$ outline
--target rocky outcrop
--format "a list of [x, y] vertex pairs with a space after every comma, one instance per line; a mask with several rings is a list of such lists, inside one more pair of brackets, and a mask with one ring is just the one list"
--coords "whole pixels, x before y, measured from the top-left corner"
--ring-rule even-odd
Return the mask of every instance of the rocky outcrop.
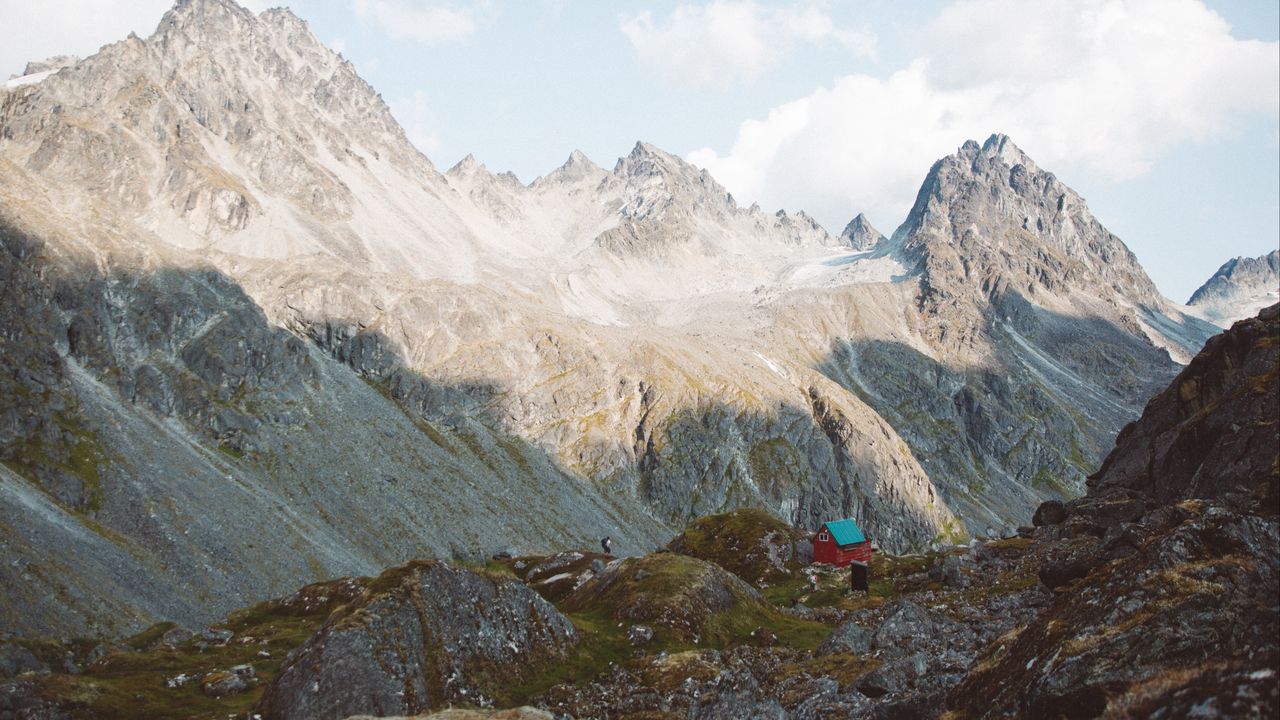
[[1273, 251], [1257, 258], [1237, 257], [1225, 263], [1199, 288], [1195, 291], [1187, 302], [1188, 306], [1210, 321], [1225, 328], [1237, 321], [1253, 317], [1260, 310], [1280, 301], [1280, 250]]
[[258, 705], [258, 711], [273, 718], [343, 718], [361, 713], [412, 714], [457, 703], [489, 705], [496, 691], [531, 671], [537, 664], [562, 658], [578, 642], [578, 634], [572, 623], [538, 595], [513, 579], [468, 571], [430, 560], [387, 571], [371, 583], [362, 598], [334, 614], [308, 642], [290, 655]]
[[1054, 603], [1025, 628], [987, 647], [965, 679], [949, 694], [948, 705], [956, 718], [977, 717], [1040, 716], [1071, 706], [1073, 717], [1184, 715], [1194, 706], [1221, 717], [1268, 717], [1280, 707], [1276, 668], [1280, 661], [1274, 640], [1280, 629], [1280, 567], [1274, 551], [1280, 539], [1276, 518], [1197, 501], [1160, 509], [1131, 524], [1111, 526], [1113, 532], [1126, 527], [1137, 537], [1125, 550], [1095, 546], [1086, 554], [1093, 562], [1070, 577]]
[[673, 553], [659, 553], [636, 558], [628, 558], [610, 565], [564, 599], [560, 606], [569, 611], [603, 611], [614, 620], [652, 625], [665, 640], [673, 638], [688, 642], [713, 640], [724, 641], [763, 624], [762, 620], [777, 613], [756, 590], [734, 575], [712, 563]]
[[1116, 448], [1089, 482], [1092, 494], [1104, 495], [1116, 489], [1136, 490], [1165, 503], [1187, 498], [1216, 498], [1232, 492], [1257, 493], [1273, 506], [1280, 502], [1277, 490], [1277, 420], [1280, 416], [1280, 305], [1273, 305], [1252, 319], [1239, 321], [1229, 330], [1211, 339], [1200, 354], [1176, 377], [1170, 387], [1150, 401], [1139, 420], [1123, 429], [1116, 441]]
[[763, 511], [754, 509], [741, 509], [726, 513], [703, 517], [688, 526], [667, 545], [671, 551], [712, 562], [754, 585], [763, 585], [791, 576], [813, 559], [810, 534], [798, 530]]
[[1089, 495], [1037, 514], [1048, 521], [1035, 531], [1041, 583], [1055, 590], [1056, 600], [1030, 624], [990, 645], [947, 699], [952, 718], [1040, 716], [1071, 708], [1071, 717], [1183, 716], [1268, 717], [1280, 710], [1280, 653], [1274, 641], [1280, 631], [1280, 514], [1277, 492], [1277, 349], [1280, 345], [1280, 306], [1275, 306], [1213, 338], [1170, 387], [1149, 403], [1141, 419], [1123, 430], [1101, 470], [1090, 479]]

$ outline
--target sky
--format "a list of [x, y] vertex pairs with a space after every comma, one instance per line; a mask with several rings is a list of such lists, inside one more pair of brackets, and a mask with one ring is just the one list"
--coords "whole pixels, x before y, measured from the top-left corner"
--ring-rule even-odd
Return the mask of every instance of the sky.
[[[1270, 0], [868, 0], [599, 2], [591, 0], [285, 0], [322, 41], [347, 57], [386, 100], [414, 143], [443, 170], [470, 152], [495, 172], [510, 170], [527, 182], [554, 169], [576, 148], [607, 168], [643, 139], [709, 170], [741, 203], [808, 212], [835, 234], [859, 211], [887, 235], [903, 220], [930, 165], [968, 140], [1001, 132], [1083, 196], [1096, 216], [1131, 248], [1163, 293], [1180, 303], [1230, 257], [1260, 255], [1280, 247], [1280, 3]], [[172, 0], [0, 0], [0, 79], [21, 71], [26, 61], [63, 53], [85, 55], [132, 32], [149, 36]], [[277, 3], [249, 1], [255, 11]]]

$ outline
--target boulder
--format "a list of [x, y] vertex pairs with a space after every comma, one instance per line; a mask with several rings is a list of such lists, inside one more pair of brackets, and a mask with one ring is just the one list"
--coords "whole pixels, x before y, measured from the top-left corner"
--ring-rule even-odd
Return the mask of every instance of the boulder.
[[1039, 579], [1048, 589], [1056, 589], [1084, 576], [1107, 560], [1101, 551], [1101, 543], [1096, 538], [1086, 536], [1080, 538], [1059, 542], [1050, 549], [1038, 572]]
[[560, 605], [568, 611], [603, 610], [613, 619], [620, 622], [643, 623], [686, 641], [694, 641], [725, 633], [727, 627], [744, 625], [750, 622], [759, 625], [778, 617], [781, 613], [740, 578], [712, 563], [676, 553], [664, 553], [624, 559], [608, 567], [565, 598]]
[[0, 644], [0, 678], [11, 678], [27, 672], [46, 672], [50, 669], [43, 663], [28, 649], [16, 643], [5, 642]]
[[509, 576], [470, 571], [436, 561], [419, 561], [387, 571], [371, 582], [361, 598], [335, 612], [315, 635], [288, 657], [254, 711], [279, 720], [343, 718], [360, 713], [409, 714], [435, 709], [451, 703], [484, 704], [492, 702], [495, 694], [542, 663], [561, 659], [578, 641], [578, 633], [571, 622], [534, 591]]
[[248, 690], [248, 685], [243, 677], [233, 672], [227, 671], [215, 671], [204, 676], [201, 681], [201, 689], [204, 694], [214, 697], [221, 697], [234, 694], [242, 693]]
[[811, 560], [812, 551], [808, 533], [793, 527], [763, 510], [746, 508], [704, 517], [694, 522], [667, 545], [671, 551], [715, 563], [753, 585], [768, 583], [787, 577]]
[[1067, 516], [1065, 507], [1063, 502], [1059, 500], [1049, 500], [1040, 504], [1033, 516], [1032, 522], [1035, 527], [1039, 527], [1059, 524], [1065, 521]]
[[632, 646], [644, 645], [650, 642], [653, 637], [653, 628], [643, 625], [633, 625], [628, 630], [628, 640]]
[[850, 620], [843, 623], [835, 628], [825, 641], [821, 643], [815, 651], [815, 655], [822, 656], [843, 653], [865, 654], [870, 650], [871, 635], [854, 621]]

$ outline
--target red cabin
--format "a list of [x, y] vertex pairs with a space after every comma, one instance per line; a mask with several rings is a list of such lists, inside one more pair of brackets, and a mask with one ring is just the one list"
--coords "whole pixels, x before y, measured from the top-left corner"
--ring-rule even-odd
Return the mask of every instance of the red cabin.
[[871, 543], [852, 519], [825, 522], [812, 539], [814, 561], [833, 565], [837, 567], [846, 567], [853, 561], [868, 563], [872, 554]]

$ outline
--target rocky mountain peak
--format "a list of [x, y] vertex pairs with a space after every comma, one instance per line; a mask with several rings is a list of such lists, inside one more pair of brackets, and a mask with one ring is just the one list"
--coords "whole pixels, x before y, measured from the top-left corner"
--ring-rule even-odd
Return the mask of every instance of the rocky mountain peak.
[[246, 32], [255, 24], [257, 17], [253, 12], [231, 0], [179, 0], [162, 18], [153, 38], [179, 38], [184, 37], [195, 40], [217, 34]]
[[21, 76], [28, 76], [43, 72], [50, 72], [74, 65], [80, 58], [73, 55], [57, 55], [48, 58], [42, 61], [32, 61], [28, 62]]
[[561, 166], [547, 175], [534, 181], [532, 185], [536, 187], [555, 185], [573, 184], [583, 182], [598, 183], [607, 173], [580, 150], [575, 149]]
[[1256, 258], [1238, 257], [1225, 262], [1213, 276], [1192, 294], [1187, 304], [1202, 316], [1220, 326], [1226, 327], [1235, 321], [1253, 316], [1262, 308], [1280, 301], [1280, 250], [1274, 250], [1267, 254]]
[[488, 172], [486, 167], [476, 159], [473, 154], [469, 153], [460, 160], [446, 172], [446, 176], [457, 177], [470, 176], [480, 172]]
[[623, 203], [620, 212], [624, 218], [639, 219], [654, 216], [660, 217], [669, 208], [677, 205], [704, 208], [712, 208], [721, 213], [737, 209], [732, 196], [705, 171], [699, 169], [680, 158], [646, 142], [638, 141], [630, 154], [618, 161], [612, 173], [612, 182], [623, 186]]
[[1004, 163], [1010, 167], [1021, 165], [1030, 170], [1040, 171], [1040, 169], [1029, 156], [1024, 153], [1007, 135], [997, 133], [991, 135], [982, 145], [981, 152], [986, 155], [1000, 158]]
[[1045, 294], [1059, 296], [1079, 291], [1097, 296], [1122, 296], [1130, 305], [1160, 307], [1164, 301], [1132, 252], [1091, 214], [1082, 198], [1051, 173], [1042, 170], [1006, 136], [996, 134], [981, 145], [969, 140], [954, 154], [935, 163], [922, 186], [907, 221], [894, 233], [925, 280], [927, 295], [933, 298], [977, 294], [995, 297], [1011, 291], [1029, 297]]
[[866, 250], [870, 249], [886, 238], [872, 225], [863, 213], [859, 213], [847, 225], [839, 238], [841, 243], [856, 250]]
[[[804, 245], [830, 245], [831, 237], [822, 225], [802, 210], [792, 214], [780, 209], [774, 215], [774, 227], [781, 232], [785, 242], [789, 245], [795, 246]], [[758, 206], [753, 206], [754, 210], [749, 209], [748, 212], [758, 212]]]

